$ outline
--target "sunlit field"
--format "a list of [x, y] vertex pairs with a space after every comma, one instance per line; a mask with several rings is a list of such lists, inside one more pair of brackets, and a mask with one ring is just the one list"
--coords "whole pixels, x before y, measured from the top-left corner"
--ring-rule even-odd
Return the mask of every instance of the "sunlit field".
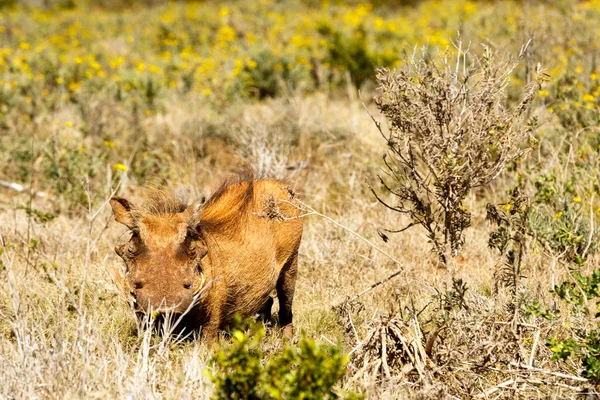
[[[230, 2], [72, 0], [37, 2], [0, 0], [0, 398], [318, 399], [323, 398], [409, 399], [466, 398], [595, 398], [600, 380], [600, 328], [595, 304], [600, 300], [599, 236], [600, 202], [600, 1], [380, 1], [366, 2], [245, 0]], [[128, 239], [127, 228], [115, 222], [109, 200], [114, 195], [139, 200], [145, 187], [165, 187], [188, 203], [211, 195], [223, 181], [250, 167], [257, 178], [274, 177], [290, 183], [303, 206], [304, 223], [294, 304], [294, 339], [287, 342], [276, 323], [247, 322], [222, 335], [217, 345], [147, 329], [138, 322], [121, 284], [125, 266], [113, 248]], [[499, 168], [480, 184], [469, 186], [483, 172], [475, 168], [461, 184], [469, 189], [453, 204], [453, 185], [482, 152], [461, 153], [474, 139]], [[465, 105], [474, 98], [489, 99], [489, 111], [461, 108], [456, 125], [436, 117], [458, 86]], [[498, 95], [486, 97], [475, 89], [504, 65], [515, 66], [498, 79]], [[456, 129], [466, 131], [454, 150], [442, 150], [449, 141], [419, 140], [439, 128], [450, 137]], [[419, 149], [412, 164], [393, 151], [403, 143]], [[449, 89], [438, 98], [429, 94], [445, 84]], [[460, 83], [472, 68], [472, 83]], [[451, 172], [445, 181], [433, 171]], [[435, 65], [419, 72], [415, 65]], [[492, 53], [499, 64], [486, 61]]]

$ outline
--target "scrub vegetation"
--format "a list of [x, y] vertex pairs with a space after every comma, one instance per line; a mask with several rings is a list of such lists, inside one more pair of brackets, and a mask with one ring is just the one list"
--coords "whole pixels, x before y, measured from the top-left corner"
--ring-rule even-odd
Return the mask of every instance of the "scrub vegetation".
[[[600, 53], [600, 1], [356, 1], [274, 0], [221, 2], [77, 0], [0, 2], [0, 398], [271, 398], [275, 399], [368, 398], [567, 398], [595, 394], [600, 381], [599, 269], [600, 165]], [[127, 240], [126, 228], [114, 222], [109, 201], [112, 196], [138, 199], [146, 186], [166, 186], [188, 204], [212, 194], [224, 180], [250, 165], [256, 177], [272, 177], [289, 182], [302, 205], [304, 224], [294, 302], [294, 339], [287, 341], [276, 323], [240, 321], [215, 346], [172, 333], [167, 324], [155, 332], [137, 321], [118, 283], [125, 267], [113, 248]]]

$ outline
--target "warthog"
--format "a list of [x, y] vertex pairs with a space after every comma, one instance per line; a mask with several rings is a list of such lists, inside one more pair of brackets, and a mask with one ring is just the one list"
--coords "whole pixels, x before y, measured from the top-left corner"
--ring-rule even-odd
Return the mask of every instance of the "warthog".
[[181, 316], [181, 323], [187, 329], [201, 329], [203, 337], [214, 341], [219, 331], [230, 323], [235, 313], [245, 317], [253, 315], [272, 304], [270, 294], [275, 288], [280, 305], [279, 321], [287, 338], [292, 337], [292, 306], [297, 272], [298, 252], [303, 229], [301, 214], [292, 190], [287, 184], [276, 180], [255, 180], [251, 178], [239, 182], [225, 184], [204, 203], [198, 202], [188, 206], [177, 201], [170, 192], [158, 190], [150, 193], [138, 207], [123, 198], [114, 197], [110, 201], [116, 221], [130, 228], [131, 238], [127, 243], [116, 246], [115, 251], [125, 261], [126, 269], [124, 283], [139, 314], [150, 311], [155, 315], [170, 313]]

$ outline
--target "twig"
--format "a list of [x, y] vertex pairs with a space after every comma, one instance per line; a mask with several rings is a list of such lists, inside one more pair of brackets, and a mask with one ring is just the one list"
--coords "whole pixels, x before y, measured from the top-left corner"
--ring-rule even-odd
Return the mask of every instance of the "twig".
[[438, 335], [442, 328], [440, 327], [436, 327], [429, 335], [427, 338], [424, 349], [427, 356], [431, 356], [432, 355], [433, 347], [438, 336]]
[[[532, 383], [538, 385], [550, 385], [568, 389], [575, 392], [581, 392], [583, 388], [579, 387], [573, 386], [558, 382], [554, 382], [541, 380], [530, 378], [520, 378], [523, 380], [528, 383]], [[594, 393], [587, 393], [590, 394], [596, 394]]]
[[[337, 226], [343, 229], [362, 240], [368, 244], [373, 248], [384, 255], [392, 261], [404, 269], [404, 266], [396, 259], [384, 250], [379, 247], [372, 242], [356, 232], [331, 218], [317, 211], [303, 202], [295, 200], [304, 207], [304, 210], [308, 210], [308, 212], [302, 216], [316, 215], [321, 217], [327, 220]], [[292, 202], [284, 201], [289, 204], [294, 205]]]
[[323, 335], [321, 335], [321, 338], [328, 342], [329, 344], [334, 345], [336, 344], [330, 340], [330, 339]]
[[492, 394], [503, 388], [507, 388], [512, 385], [519, 383], [526, 383], [538, 385], [550, 385], [559, 387], [564, 388], [570, 390], [574, 392], [581, 392], [582, 388], [574, 386], [568, 385], [558, 382], [550, 382], [537, 379], [529, 378], [518, 378], [514, 379], [511, 379], [500, 384], [490, 388], [484, 392], [473, 397], [476, 398], [486, 398]]
[[478, 395], [474, 396], [476, 398], [483, 398], [487, 397], [492, 394], [501, 389], [512, 385], [517, 382], [513, 379], [510, 379], [495, 386]]
[[541, 331], [539, 329], [536, 331], [535, 338], [532, 348], [530, 357], [528, 365], [531, 366], [533, 366], [533, 361], [534, 363], [535, 355], [537, 350], [538, 342], [539, 344], [540, 335]]
[[[516, 322], [517, 327], [518, 326], [530, 328], [540, 328], [536, 325], [520, 322]], [[511, 325], [515, 322], [513, 321], [507, 321], [509, 322], [501, 321], [494, 321], [493, 324], [500, 325]]]
[[594, 218], [593, 203], [595, 194], [593, 193], [590, 200], [590, 230], [587, 244], [582, 254], [582, 258], [586, 259], [585, 258], [587, 253], [591, 245], [594, 234]]
[[359, 336], [353, 323], [350, 312], [348, 309], [345, 309], [349, 319], [349, 322], [351, 326], [357, 342], [357, 344], [361, 343]]
[[520, 364], [515, 362], [511, 362], [510, 365], [514, 367], [524, 369], [558, 377], [572, 380], [580, 382], [589, 382], [589, 380], [585, 378], [552, 371], [534, 367], [528, 365]]
[[383, 284], [397, 276], [402, 272], [403, 272], [403, 269], [400, 269], [384, 279], [373, 284], [371, 286], [357, 294], [348, 300], [346, 302], [350, 303], [354, 301], [363, 295], [367, 293], [377, 287]]
[[382, 365], [385, 375], [388, 380], [391, 379], [391, 374], [387, 361], [387, 342], [386, 327], [382, 325], [381, 328], [380, 332], [381, 340], [381, 355]]

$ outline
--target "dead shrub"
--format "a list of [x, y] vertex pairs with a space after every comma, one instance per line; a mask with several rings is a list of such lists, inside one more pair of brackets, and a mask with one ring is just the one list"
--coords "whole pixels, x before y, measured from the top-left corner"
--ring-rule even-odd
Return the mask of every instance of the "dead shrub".
[[[537, 118], [528, 116], [530, 106], [545, 76], [539, 65], [533, 79], [524, 87], [521, 99], [512, 106], [507, 105], [507, 92], [511, 85], [510, 76], [525, 53], [525, 45], [517, 59], [497, 58], [486, 45], [481, 57], [473, 56], [458, 45], [456, 54], [444, 53], [437, 59], [406, 59], [404, 64], [398, 71], [378, 70], [377, 77], [381, 94], [376, 100], [376, 104], [389, 123], [389, 132], [385, 133], [379, 123], [375, 121], [388, 146], [388, 152], [383, 156], [385, 177], [379, 176], [381, 190], [370, 189], [382, 204], [395, 211], [409, 216], [411, 221], [407, 227], [399, 230], [379, 230], [383, 239], [387, 240], [386, 232], [401, 232], [415, 225], [419, 225], [424, 228], [440, 261], [447, 267], [464, 243], [463, 231], [471, 224], [471, 214], [464, 205], [464, 201], [471, 189], [488, 184], [500, 174], [506, 166], [524, 154], [528, 148], [527, 142], [536, 126]], [[389, 198], [381, 192], [392, 194]]]

